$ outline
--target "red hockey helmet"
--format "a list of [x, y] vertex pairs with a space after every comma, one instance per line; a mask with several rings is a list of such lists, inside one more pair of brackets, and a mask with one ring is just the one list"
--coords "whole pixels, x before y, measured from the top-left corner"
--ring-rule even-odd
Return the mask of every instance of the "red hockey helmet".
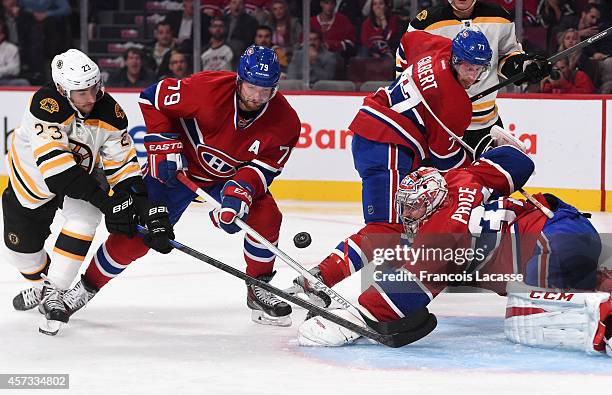
[[396, 210], [405, 228], [407, 233], [414, 234], [418, 228], [445, 200], [448, 191], [446, 181], [437, 169], [429, 167], [423, 167], [407, 175], [401, 182], [395, 197], [396, 205]]

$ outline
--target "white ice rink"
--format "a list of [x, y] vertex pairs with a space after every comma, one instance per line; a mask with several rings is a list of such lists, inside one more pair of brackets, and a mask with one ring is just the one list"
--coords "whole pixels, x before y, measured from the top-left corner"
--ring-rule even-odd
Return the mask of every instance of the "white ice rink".
[[[119, 277], [109, 283], [86, 308], [75, 315], [61, 335], [50, 337], [38, 334], [39, 315], [36, 311], [18, 312], [13, 310], [11, 300], [26, 284], [9, 264], [0, 263], [0, 373], [70, 373], [70, 392], [82, 394], [146, 393], [151, 394], [347, 394], [385, 393], [402, 394], [516, 394], [610, 393], [612, 389], [612, 358], [586, 355], [582, 353], [535, 349], [509, 343], [503, 336], [504, 298], [490, 294], [443, 294], [431, 304], [430, 310], [437, 315], [439, 323], [434, 332], [418, 342], [397, 350], [378, 345], [360, 345], [331, 349], [298, 347], [296, 337], [297, 325], [303, 320], [305, 310], [294, 307], [293, 326], [288, 328], [261, 326], [252, 322], [245, 301], [246, 288], [240, 280], [178, 251], [167, 255], [152, 253], [133, 264]], [[314, 204], [280, 202], [284, 217], [280, 247], [309, 268], [319, 262], [340, 239], [360, 228], [362, 220], [358, 205]], [[242, 236], [228, 236], [210, 225], [204, 204], [193, 204], [176, 227], [176, 240], [243, 270]], [[278, 274], [272, 283], [282, 288], [288, 286], [297, 273], [277, 259]], [[309, 231], [313, 238], [312, 246], [302, 250], [295, 248], [290, 240], [298, 231]], [[338, 291], [351, 300], [356, 300], [360, 286], [358, 277], [338, 286]], [[596, 214], [593, 221], [600, 232], [612, 233], [612, 215]], [[98, 246], [107, 235], [101, 227], [93, 246]]]

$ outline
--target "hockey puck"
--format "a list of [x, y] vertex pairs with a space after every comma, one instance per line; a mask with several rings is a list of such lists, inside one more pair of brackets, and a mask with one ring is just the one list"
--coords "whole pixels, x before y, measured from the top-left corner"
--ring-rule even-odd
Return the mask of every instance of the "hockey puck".
[[293, 237], [294, 245], [298, 248], [304, 248], [308, 247], [311, 243], [312, 239], [309, 233], [305, 232], [299, 232]]

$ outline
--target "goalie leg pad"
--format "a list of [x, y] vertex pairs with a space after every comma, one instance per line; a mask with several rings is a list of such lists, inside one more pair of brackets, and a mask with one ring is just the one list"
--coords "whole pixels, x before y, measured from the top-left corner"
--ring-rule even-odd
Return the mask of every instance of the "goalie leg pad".
[[606, 328], [606, 324], [612, 324], [612, 295], [606, 292], [576, 293], [565, 290], [542, 288], [528, 286], [523, 283], [512, 282], [508, 286], [508, 296], [504, 329], [506, 337], [513, 342], [531, 346], [549, 348], [559, 348], [584, 351], [588, 353], [597, 353], [608, 351], [610, 339], [610, 328]]
[[[315, 346], [336, 347], [351, 344], [361, 336], [359, 334], [330, 321], [320, 316], [314, 316], [301, 324], [298, 330], [298, 343], [302, 346]], [[349, 311], [342, 309], [333, 309], [331, 312], [342, 318], [362, 326], [365, 324], [362, 321], [352, 315]]]

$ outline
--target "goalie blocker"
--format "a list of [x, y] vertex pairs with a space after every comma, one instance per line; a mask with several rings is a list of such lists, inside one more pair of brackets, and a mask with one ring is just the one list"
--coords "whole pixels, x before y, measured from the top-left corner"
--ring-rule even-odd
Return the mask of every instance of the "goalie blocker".
[[505, 323], [504, 328], [506, 337], [513, 342], [530, 346], [548, 348], [558, 348], [584, 351], [592, 354], [605, 353], [612, 358], [612, 297], [610, 292], [573, 292], [569, 290], [552, 289], [529, 286], [523, 283], [513, 282], [508, 284], [508, 294]]

